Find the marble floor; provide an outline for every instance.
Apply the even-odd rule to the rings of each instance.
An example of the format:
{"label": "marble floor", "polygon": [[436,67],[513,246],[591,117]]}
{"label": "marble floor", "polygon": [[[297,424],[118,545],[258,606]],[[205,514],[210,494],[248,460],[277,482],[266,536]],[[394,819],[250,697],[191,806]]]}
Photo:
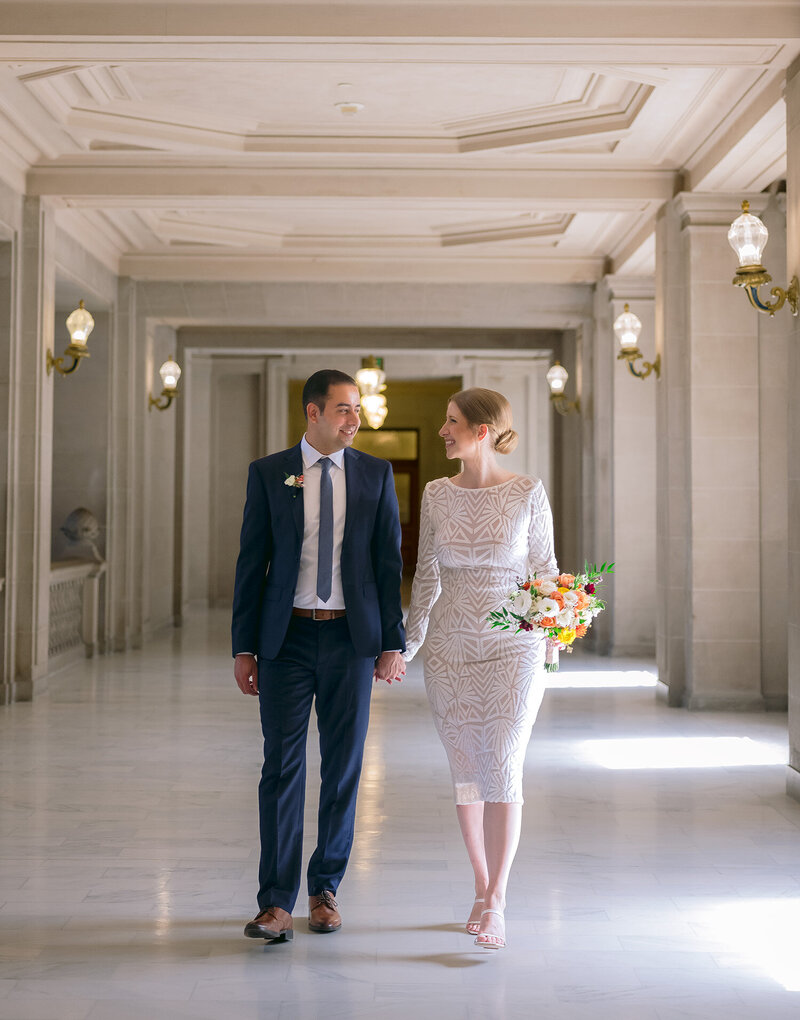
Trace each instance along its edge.
{"label": "marble floor", "polygon": [[401,684],[376,688],[354,855],[339,896],[346,926],[335,936],[310,935],[300,915],[294,944],[269,946],[242,938],[242,924],[253,915],[257,850],[255,790],[259,765],[259,731],[255,701],[240,696],[231,679],[225,614],[193,617],[183,629],[161,633],[142,651],[72,665],[52,678],[48,694],[0,711],[0,1019],[5,1020],[256,1020],[339,1018],[640,1020],[800,1017],[800,805],[785,797],[786,721],[782,714],[705,714],[669,709],[656,699],[652,663],[572,657],[549,690],[528,751],[524,832],[509,891],[508,950],[492,955],[476,949],[461,927],[471,900],[470,874],[456,826],[446,763],[427,711],[419,666]]}

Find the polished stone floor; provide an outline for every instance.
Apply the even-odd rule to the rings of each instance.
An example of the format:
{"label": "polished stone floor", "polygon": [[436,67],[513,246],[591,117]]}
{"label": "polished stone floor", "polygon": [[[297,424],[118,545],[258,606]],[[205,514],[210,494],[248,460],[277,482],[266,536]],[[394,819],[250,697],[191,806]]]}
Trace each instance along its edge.
{"label": "polished stone floor", "polygon": [[242,923],[255,913],[256,811],[259,735],[255,701],[241,697],[231,680],[225,615],[211,613],[155,638],[144,651],[76,664],[56,675],[40,699],[0,710],[0,931],[0,1019],[11,1020],[167,1020],[178,1018],[293,1020],[328,1018],[643,1020],[800,1017],[800,805],[785,797],[786,721],[781,714],[721,715],[670,710],[655,698],[652,664],[572,657],[547,694],[528,754],[523,838],[509,889],[508,950],[492,955],[476,949],[460,928],[471,901],[470,874],[456,826],[445,759],[429,718],[418,666],[402,684],[376,688],[354,856],[339,895],[346,927],[334,936],[311,935],[300,914],[294,944],[270,947],[242,938]]}

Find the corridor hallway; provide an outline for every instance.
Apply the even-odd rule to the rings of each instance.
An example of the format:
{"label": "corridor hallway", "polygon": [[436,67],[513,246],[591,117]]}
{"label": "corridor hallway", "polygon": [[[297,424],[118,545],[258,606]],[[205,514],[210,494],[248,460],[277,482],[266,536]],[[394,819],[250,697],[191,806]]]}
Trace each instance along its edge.
{"label": "corridor hallway", "polygon": [[[0,1017],[4,1020],[256,1020],[339,1018],[634,1020],[796,1018],[800,1013],[800,804],[785,797],[786,715],[694,713],[667,708],[656,699],[651,664],[573,656],[547,693],[528,753],[523,838],[509,888],[508,949],[493,956],[476,949],[461,927],[472,901],[469,869],[457,829],[445,757],[431,724],[418,663],[402,684],[375,688],[354,855],[340,893],[345,928],[331,938],[308,934],[299,899],[294,944],[271,947],[242,938],[242,925],[255,913],[259,731],[256,702],[237,693],[227,652],[227,613],[192,616],[183,629],[162,631],[144,650],[78,663],[51,678],[48,693],[0,711],[2,874],[0,881]],[[308,798],[309,835],[316,805]]]}

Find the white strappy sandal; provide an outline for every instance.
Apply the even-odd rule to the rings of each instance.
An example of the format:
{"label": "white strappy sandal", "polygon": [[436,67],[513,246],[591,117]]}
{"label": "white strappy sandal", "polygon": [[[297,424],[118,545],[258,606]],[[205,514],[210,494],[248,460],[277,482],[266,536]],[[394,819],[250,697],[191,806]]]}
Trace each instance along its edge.
{"label": "white strappy sandal", "polygon": [[[465,926],[467,933],[474,935],[479,934],[480,928],[480,922],[472,922],[468,921]],[[479,898],[475,897],[474,903],[483,903],[485,902],[484,898]]]}
{"label": "white strappy sandal", "polygon": [[[506,947],[506,941],[504,937],[483,932],[479,932],[474,941],[474,945],[487,949],[495,950]],[[481,912],[481,918],[487,914],[496,914],[504,920],[504,915],[502,911],[491,909],[487,909]]]}

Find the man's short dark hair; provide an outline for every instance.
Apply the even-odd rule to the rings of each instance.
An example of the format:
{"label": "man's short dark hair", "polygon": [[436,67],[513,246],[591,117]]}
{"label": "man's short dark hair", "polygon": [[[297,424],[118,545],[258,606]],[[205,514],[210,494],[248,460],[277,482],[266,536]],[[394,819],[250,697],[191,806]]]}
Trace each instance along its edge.
{"label": "man's short dark hair", "polygon": [[308,417],[307,408],[309,403],[313,403],[323,411],[327,400],[329,390],[332,385],[345,384],[356,386],[355,379],[340,371],[332,369],[325,369],[314,373],[305,383],[302,394],[303,412]]}

